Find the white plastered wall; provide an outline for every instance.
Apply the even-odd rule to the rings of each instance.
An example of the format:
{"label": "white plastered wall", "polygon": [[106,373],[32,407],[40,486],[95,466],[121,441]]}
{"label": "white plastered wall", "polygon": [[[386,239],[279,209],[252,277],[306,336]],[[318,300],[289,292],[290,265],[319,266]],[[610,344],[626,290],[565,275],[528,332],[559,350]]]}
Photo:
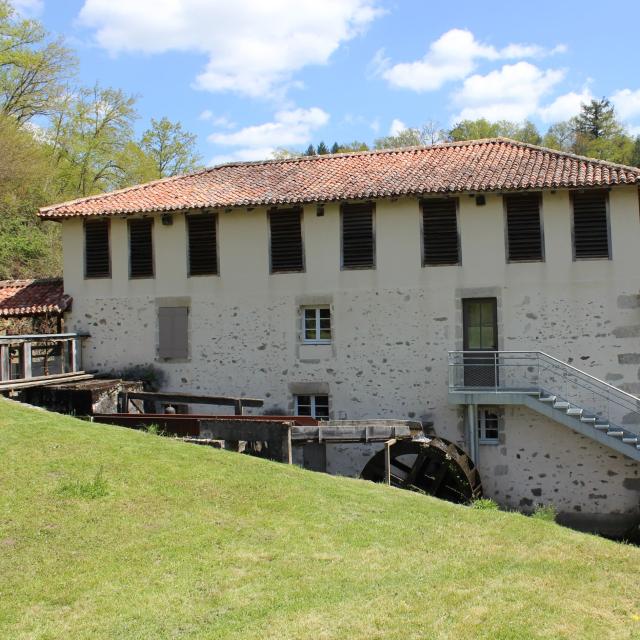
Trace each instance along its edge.
{"label": "white plastered wall", "polygon": [[[485,207],[466,194],[459,197],[462,266],[421,267],[420,212],[417,198],[377,201],[375,220],[377,266],[374,270],[341,271],[340,266],[340,221],[338,204],[326,204],[324,217],[317,217],[315,205],[304,206],[303,226],[306,273],[269,275],[267,210],[219,212],[218,229],[220,276],[188,278],[184,214],[174,214],[172,226],[163,226],[158,215],[154,227],[156,278],[145,280],[128,280],[126,219],[112,219],[112,279],[84,281],[82,221],[64,221],[65,289],[74,299],[68,327],[91,333],[84,352],[85,367],[109,370],[152,361],[166,372],[168,390],[265,397],[265,410],[293,411],[292,384],[306,382],[328,385],[334,418],[391,418],[432,420],[438,434],[463,444],[461,411],[447,404],[447,350],[462,348],[461,298],[489,296],[498,297],[500,349],[540,349],[637,394],[640,389],[640,306],[638,277],[640,270],[640,227],[637,189],[620,187],[609,193],[613,260],[574,261],[572,255],[570,198],[567,191],[544,192],[543,211],[546,258],[544,263],[506,264],[502,197],[487,193]],[[586,514],[603,492],[581,491],[569,471],[552,478],[544,453],[574,449],[590,474],[613,486],[595,507],[625,514],[638,509],[638,466],[604,448],[528,411],[507,409],[504,424],[507,439],[502,447],[481,446],[480,468],[488,491],[507,504],[526,508],[529,502],[559,502],[558,493],[573,498],[561,508]],[[180,363],[156,363],[157,300],[173,296],[190,301],[190,361]],[[332,348],[299,348],[299,306],[316,297],[331,305],[334,334]],[[528,485],[514,453],[523,447],[532,453],[538,446],[542,455],[530,458],[537,485]],[[578,462],[565,453],[567,469],[577,468]]]}

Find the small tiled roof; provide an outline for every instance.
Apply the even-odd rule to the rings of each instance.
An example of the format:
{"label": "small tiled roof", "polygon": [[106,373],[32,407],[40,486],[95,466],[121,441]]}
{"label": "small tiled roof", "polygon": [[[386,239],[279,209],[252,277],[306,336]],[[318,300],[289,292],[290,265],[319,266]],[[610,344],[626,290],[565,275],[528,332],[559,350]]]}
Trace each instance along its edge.
{"label": "small tiled roof", "polygon": [[72,300],[70,296],[64,294],[62,279],[30,279],[26,280],[16,280],[0,281],[0,317],[13,317],[52,314],[60,314],[69,308]]}
{"label": "small tiled roof", "polygon": [[422,147],[293,158],[289,159],[225,164],[192,174],[164,179],[112,192],[42,208],[39,213],[43,218],[56,219],[77,216],[103,215],[202,208],[262,206],[379,198],[439,193],[570,188],[605,187],[622,184],[640,184],[640,169],[574,155],[503,138],[497,138]]}

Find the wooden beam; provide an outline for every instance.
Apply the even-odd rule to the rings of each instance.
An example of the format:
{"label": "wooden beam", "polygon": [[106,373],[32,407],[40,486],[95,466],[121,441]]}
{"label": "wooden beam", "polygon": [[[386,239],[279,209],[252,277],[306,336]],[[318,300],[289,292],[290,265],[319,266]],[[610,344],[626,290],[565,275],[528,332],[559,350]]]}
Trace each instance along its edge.
{"label": "wooden beam", "polygon": [[43,376],[33,377],[29,379],[19,379],[0,382],[0,391],[8,391],[31,387],[44,386],[68,382],[74,382],[84,380],[93,379],[95,375],[83,372],[75,372],[77,373],[56,374],[48,376]]}
{"label": "wooden beam", "polygon": [[394,438],[385,442],[385,483],[390,486],[391,484],[391,461],[390,450],[392,446],[396,443],[396,439]]}
{"label": "wooden beam", "polygon": [[[230,397],[220,396],[208,396],[184,393],[170,392],[133,392],[128,392],[129,398],[147,400],[152,400],[160,402],[190,404],[205,404],[225,406],[233,406],[237,413],[245,407],[262,407],[264,403],[263,399]],[[240,412],[236,415],[242,415]]]}

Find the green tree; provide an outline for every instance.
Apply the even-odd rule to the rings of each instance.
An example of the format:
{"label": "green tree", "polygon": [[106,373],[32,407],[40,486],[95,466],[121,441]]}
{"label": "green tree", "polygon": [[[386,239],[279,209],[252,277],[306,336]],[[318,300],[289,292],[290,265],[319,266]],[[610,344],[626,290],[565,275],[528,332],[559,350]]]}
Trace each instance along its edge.
{"label": "green tree", "polygon": [[575,139],[572,151],[577,154],[623,164],[631,164],[634,151],[634,141],[626,132],[624,127],[617,119],[614,107],[607,98],[602,98],[582,105],[580,113],[574,118],[570,122],[573,127]]}
{"label": "green tree", "polygon": [[91,89],[80,89],[66,105],[65,110],[57,121],[51,136],[53,141],[52,154],[58,169],[58,191],[61,197],[74,197],[91,195],[122,186],[127,169],[121,163],[124,158],[131,156],[122,155],[133,136],[133,123],[137,116],[134,97],[126,95],[120,90],[96,86]]}
{"label": "green tree", "polygon": [[550,148],[568,152],[572,152],[575,146],[575,130],[571,121],[562,121],[553,124],[549,127],[543,138],[543,145]]}
{"label": "green tree", "polygon": [[141,149],[151,158],[155,166],[156,172],[158,178],[193,172],[200,167],[201,159],[196,150],[196,135],[184,131],[180,122],[171,122],[168,118],[164,117],[160,120],[151,119],[151,127],[143,134],[140,145]]}
{"label": "green tree", "polygon": [[521,123],[505,120],[491,122],[486,119],[482,118],[475,120],[464,120],[458,123],[451,129],[447,133],[447,138],[451,141],[461,141],[500,137],[504,137],[532,144],[540,144],[542,141],[542,137],[534,124],[530,121],[526,120]]}
{"label": "green tree", "polygon": [[635,139],[633,147],[633,150],[630,161],[630,165],[633,166],[640,167],[640,134]]}
{"label": "green tree", "polygon": [[20,126],[14,118],[0,114],[0,279],[48,275],[61,273],[61,253],[59,249],[59,226],[53,223],[44,223],[37,218],[35,211],[51,198],[50,190],[54,172],[46,148],[34,135],[34,131]]}
{"label": "green tree", "polygon": [[489,122],[486,118],[474,120],[463,120],[455,124],[454,127],[447,132],[448,139],[453,142],[497,137],[499,133],[497,124]]}
{"label": "green tree", "polygon": [[329,153],[329,151],[326,145],[322,140],[317,146],[317,147],[316,151],[317,155],[324,155]]}
{"label": "green tree", "polygon": [[331,153],[344,153],[361,151],[365,151],[369,149],[368,145],[366,143],[359,141],[353,141],[348,143],[334,143],[331,149]]}
{"label": "green tree", "polygon": [[312,156],[316,155],[316,151],[312,143],[307,148],[303,155],[306,156]]}
{"label": "green tree", "polygon": [[423,144],[419,129],[408,128],[401,131],[396,135],[392,135],[378,138],[374,141],[374,149],[385,149],[422,146]]}
{"label": "green tree", "polygon": [[608,99],[603,97],[599,100],[592,99],[589,103],[581,105],[581,110],[574,120],[574,127],[577,134],[584,136],[590,140],[606,137],[611,137],[623,133],[623,127],[617,121],[614,108]]}
{"label": "green tree", "polygon": [[66,91],[66,84],[75,71],[76,59],[69,49],[65,47],[61,39],[51,40],[42,25],[38,21],[19,18],[7,0],[0,0],[0,113],[14,117],[19,124],[41,115],[49,115],[56,109],[60,99]]}

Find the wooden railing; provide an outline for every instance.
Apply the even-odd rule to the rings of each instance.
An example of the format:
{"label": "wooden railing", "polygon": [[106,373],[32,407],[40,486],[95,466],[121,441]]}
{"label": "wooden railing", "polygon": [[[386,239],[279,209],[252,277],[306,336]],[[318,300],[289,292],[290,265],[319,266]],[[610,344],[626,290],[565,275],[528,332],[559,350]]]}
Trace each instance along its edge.
{"label": "wooden railing", "polygon": [[15,385],[49,379],[61,378],[82,371],[82,340],[89,336],[85,334],[71,333],[45,334],[0,336],[0,387],[8,385]]}

